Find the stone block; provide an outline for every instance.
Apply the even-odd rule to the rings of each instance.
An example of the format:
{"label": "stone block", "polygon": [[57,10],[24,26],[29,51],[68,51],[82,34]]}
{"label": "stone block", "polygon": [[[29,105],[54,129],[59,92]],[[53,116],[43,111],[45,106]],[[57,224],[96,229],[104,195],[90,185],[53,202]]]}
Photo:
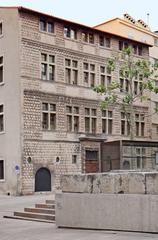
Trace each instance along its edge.
{"label": "stone block", "polygon": [[145,174],[143,173],[131,172],[128,174],[129,180],[129,193],[138,194],[145,194]]}
{"label": "stone block", "polygon": [[93,173],[92,175],[88,174],[87,175],[81,174],[74,175],[76,174],[72,175],[65,175],[61,176],[61,188],[63,192],[67,192],[82,193],[92,193]]}
{"label": "stone block", "polygon": [[146,173],[146,193],[149,194],[158,194],[158,173]]}

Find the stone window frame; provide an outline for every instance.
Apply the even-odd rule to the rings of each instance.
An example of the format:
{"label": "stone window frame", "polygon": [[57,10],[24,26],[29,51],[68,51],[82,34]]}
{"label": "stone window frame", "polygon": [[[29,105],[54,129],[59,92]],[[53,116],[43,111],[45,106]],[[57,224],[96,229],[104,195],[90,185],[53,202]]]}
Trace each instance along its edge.
{"label": "stone window frame", "polygon": [[[0,124],[0,134],[3,134],[5,131],[5,126],[4,115],[5,117],[4,110],[4,104],[2,104],[4,103],[0,104],[0,118],[2,118],[2,127]],[[2,111],[1,109],[2,106]]]}
{"label": "stone window frame", "polygon": [[[85,128],[85,133],[87,133],[96,134],[97,132],[97,108],[92,108],[86,107],[84,108],[85,112],[84,116]],[[86,124],[88,123],[89,127],[88,126],[89,130],[87,132],[86,128]]]}
{"label": "stone window frame", "polygon": [[[56,78],[56,55],[54,54],[52,54],[44,52],[40,52],[40,79],[43,81],[51,82],[51,83],[55,82]],[[53,67],[54,69],[53,79],[50,79],[50,74],[49,76],[50,72],[49,71],[50,67]],[[46,77],[45,79],[42,75],[43,65],[46,73],[45,77],[46,75]],[[49,61],[50,57],[54,58],[54,61],[52,62]],[[44,57],[44,55],[46,56],[46,60],[43,60],[42,58],[42,54]]]}
{"label": "stone window frame", "polygon": [[82,38],[81,38],[83,43],[88,43],[86,44],[94,45],[95,43],[95,34],[91,32],[87,32],[86,30],[81,32],[83,33],[81,34]]}
{"label": "stone window frame", "polygon": [[[42,101],[41,103],[42,107],[41,108],[42,114],[41,119],[42,127],[42,131],[52,131],[50,132],[56,131],[57,125],[57,116],[56,103],[51,103],[53,102],[49,103],[51,102]],[[51,126],[51,115],[55,116],[55,125],[52,129]],[[48,117],[47,118],[47,122],[45,128],[44,125],[44,113],[46,116],[46,113]],[[48,108],[46,109],[43,108],[44,104],[47,104]],[[52,111],[51,109],[51,105],[52,105],[54,109]]]}
{"label": "stone window frame", "polygon": [[[146,148],[144,147],[137,147],[135,148],[136,160],[136,168],[138,169],[142,169],[143,167],[143,160],[145,159],[146,155]],[[137,166],[140,165],[139,167]],[[138,163],[139,161],[139,165]]]}
{"label": "stone window frame", "polygon": [[[67,132],[71,132],[78,133],[80,128],[80,110],[79,106],[73,105],[74,106],[70,105],[66,105],[66,120]],[[75,128],[75,124],[76,120],[74,119],[79,119],[77,120],[78,122],[78,126],[76,130]]]}
{"label": "stone window frame", "polygon": [[2,81],[0,81],[0,86],[4,84],[4,57],[2,54],[0,57],[0,79],[2,79]]}
{"label": "stone window frame", "polygon": [[106,87],[108,87],[108,85],[112,83],[112,73],[109,68],[105,65],[100,65],[100,69],[99,67],[100,73],[100,84]]}
{"label": "stone window frame", "polygon": [[[130,126],[129,121],[130,117],[130,113],[124,114],[126,113],[124,112],[120,112],[120,119],[121,117],[120,125],[121,123],[120,130],[120,134],[123,136],[129,136],[130,134]],[[128,114],[128,118],[127,119],[127,114]]]}
{"label": "stone window frame", "polygon": [[145,115],[144,113],[140,113],[136,112],[135,115],[135,133],[136,137],[144,137],[145,135]]}
{"label": "stone window frame", "polygon": [[[75,59],[67,58],[65,58],[65,78],[65,83],[74,85],[78,85],[79,75],[79,61]],[[67,75],[69,71],[69,75],[70,77],[68,82]],[[75,80],[75,75],[72,73],[77,73],[77,77]],[[75,67],[74,63],[78,64]],[[69,62],[69,64],[66,63],[67,62]]]}
{"label": "stone window frame", "polygon": [[129,46],[133,47],[134,51],[133,54],[137,56],[143,56],[143,46],[139,44],[131,44],[131,43],[127,41],[119,40],[118,43],[118,50],[121,51],[125,48],[127,48]]}
{"label": "stone window frame", "polygon": [[[110,37],[103,35],[99,35],[99,47],[107,48],[110,49],[111,47],[111,37]],[[102,41],[101,39],[102,37]]]}
{"label": "stone window frame", "polygon": [[91,62],[90,63],[88,62],[83,62],[83,80],[84,86],[85,86],[93,88],[95,86],[96,80],[96,75],[97,77],[96,70],[96,64]]}
{"label": "stone window frame", "polygon": [[[113,133],[113,111],[109,109],[107,110],[102,110],[102,133],[110,135],[114,134]],[[103,130],[104,129],[106,130]]]}
{"label": "stone window frame", "polygon": [[[39,31],[43,33],[52,34],[50,35],[55,34],[55,24],[53,20],[48,20],[44,18],[40,18],[39,21]],[[43,30],[41,26],[41,22],[45,23],[45,30]],[[53,25],[52,26],[53,31],[49,31],[49,24]]]}
{"label": "stone window frame", "polygon": [[[122,93],[128,93],[130,90],[130,84],[128,78],[128,72],[124,71],[122,74],[122,70],[119,71],[119,75],[120,91]],[[139,94],[141,95],[142,89],[143,76],[144,75],[140,74],[134,78],[132,84],[132,88],[135,96]]]}
{"label": "stone window frame", "polygon": [[78,157],[77,154],[73,154],[72,157],[72,164],[77,164]]}
{"label": "stone window frame", "polygon": [[69,39],[76,41],[78,38],[77,33],[77,29],[74,27],[68,25],[64,25],[63,31],[64,33],[64,38]]}
{"label": "stone window frame", "polygon": [[3,177],[4,178],[0,178],[0,182],[4,182],[5,180],[5,162],[4,158],[1,158],[0,156],[0,163],[2,160],[3,164],[3,175],[2,173]]}

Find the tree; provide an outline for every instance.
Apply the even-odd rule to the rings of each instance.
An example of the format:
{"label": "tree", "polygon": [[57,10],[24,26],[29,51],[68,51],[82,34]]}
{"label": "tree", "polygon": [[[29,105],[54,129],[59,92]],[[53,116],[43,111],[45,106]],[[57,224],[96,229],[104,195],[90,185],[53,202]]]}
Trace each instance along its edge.
{"label": "tree", "polygon": [[[129,126],[129,136],[132,141],[135,137],[135,107],[138,102],[152,102],[151,95],[152,92],[156,94],[158,93],[158,88],[155,84],[155,80],[151,80],[157,78],[156,74],[158,67],[158,63],[152,63],[147,59],[140,59],[136,58],[133,54],[133,47],[128,47],[123,49],[119,58],[111,59],[113,58],[107,59],[107,67],[109,71],[114,71],[116,67],[116,63],[119,63],[119,76],[120,74],[119,80],[113,81],[108,86],[100,85],[94,87],[94,91],[101,94],[105,96],[104,100],[101,103],[101,109],[107,109],[111,105],[114,107],[119,106],[120,112],[124,112]],[[158,108],[157,110],[156,107],[153,114],[158,112]],[[124,88],[124,79],[126,85]]]}

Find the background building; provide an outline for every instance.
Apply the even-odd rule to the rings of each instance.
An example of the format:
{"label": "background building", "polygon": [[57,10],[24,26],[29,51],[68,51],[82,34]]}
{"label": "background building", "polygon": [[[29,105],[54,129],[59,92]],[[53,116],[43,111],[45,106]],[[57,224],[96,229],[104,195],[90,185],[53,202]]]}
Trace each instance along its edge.
{"label": "background building", "polygon": [[[109,155],[104,154],[105,142],[128,140],[128,126],[123,114],[117,109],[100,110],[100,103],[101,97],[91,89],[96,85],[101,83],[106,85],[119,78],[119,64],[114,72],[109,72],[106,65],[107,58],[119,55],[122,46],[127,44],[135,47],[135,58],[149,58],[149,49],[153,44],[152,38],[146,41],[129,37],[119,33],[99,28],[92,28],[21,7],[0,7],[0,14],[0,180],[0,191],[6,193],[21,193],[26,194],[41,191],[51,191],[60,186],[60,175],[66,173],[109,171],[109,167],[103,167],[105,161],[110,163],[110,169],[123,167],[125,159],[119,156],[119,161],[116,167],[109,160]],[[151,112],[151,107],[146,103],[140,103],[135,106],[137,128],[136,135],[136,140],[140,142],[150,142],[157,139],[150,117],[144,119],[144,114]],[[144,165],[139,166],[135,163],[127,168],[155,168],[156,151],[158,146],[150,149],[150,161],[146,161]],[[141,156],[146,151],[142,145],[138,148]]]}

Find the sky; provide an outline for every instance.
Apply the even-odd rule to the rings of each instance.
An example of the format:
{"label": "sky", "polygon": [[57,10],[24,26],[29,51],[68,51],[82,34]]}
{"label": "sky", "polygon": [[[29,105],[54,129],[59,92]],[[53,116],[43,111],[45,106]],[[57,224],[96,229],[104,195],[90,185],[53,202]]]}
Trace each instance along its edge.
{"label": "sky", "polygon": [[158,1],[156,0],[44,0],[0,0],[0,6],[22,6],[30,8],[59,17],[90,26],[94,26],[115,17],[121,17],[125,12],[132,16],[135,20],[141,19],[147,23],[147,15],[149,12],[149,25],[152,31],[158,30]]}

